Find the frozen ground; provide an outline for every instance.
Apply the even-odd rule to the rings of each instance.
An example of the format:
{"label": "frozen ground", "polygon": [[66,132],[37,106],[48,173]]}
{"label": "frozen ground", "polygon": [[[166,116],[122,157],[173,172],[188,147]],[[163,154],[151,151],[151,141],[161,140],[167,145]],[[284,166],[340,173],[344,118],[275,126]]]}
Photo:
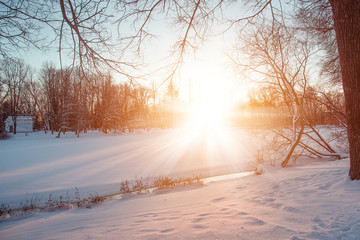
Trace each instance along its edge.
{"label": "frozen ground", "polygon": [[278,239],[359,239],[360,233],[360,186],[358,182],[350,182],[347,178],[349,160],[341,160],[283,170],[271,170],[260,176],[254,175],[242,178],[209,183],[202,186],[197,185],[174,189],[172,191],[140,195],[128,199],[107,201],[91,209],[81,208],[75,208],[71,210],[40,213],[28,217],[24,216],[18,218],[14,217],[0,223],[0,235],[2,239]]}
{"label": "frozen ground", "polygon": [[67,191],[73,192],[76,186],[84,196],[96,192],[102,195],[114,193],[119,191],[121,181],[126,179],[131,180],[137,177],[145,178],[165,175],[184,176],[202,175],[202,176],[247,170],[252,167],[249,164],[254,156],[252,138],[249,134],[242,130],[225,130],[209,132],[192,132],[188,129],[178,129],[174,130],[152,130],[148,132],[139,132],[135,134],[116,135],[110,136],[94,132],[86,134],[79,138],[70,133],[63,135],[60,139],[56,139],[54,134],[34,133],[27,136],[19,134],[8,140],[0,142],[0,203],[6,203],[14,207],[19,206],[20,202],[36,198],[41,201],[47,201],[50,192],[56,195],[65,195]]}
{"label": "frozen ground", "polygon": [[[284,169],[265,168],[264,175],[253,175],[241,178],[193,185],[134,196],[127,199],[106,201],[90,209],[78,208],[10,217],[0,221],[0,239],[7,239],[294,239],[360,239],[360,183],[348,181],[349,159],[334,161],[319,161],[308,164],[299,161],[298,166]],[[148,133],[147,141],[139,135],[103,137],[87,137],[83,139],[44,140],[50,148],[48,156],[62,154],[62,160],[73,166],[59,172],[67,174],[77,167],[75,159],[85,166],[86,171],[77,170],[78,176],[73,178],[76,183],[82,183],[81,176],[92,169],[84,164],[86,156],[94,163],[98,162],[95,147],[104,149],[104,163],[109,164],[122,156],[128,156],[128,160],[124,162],[127,169],[134,170],[127,176],[139,175],[149,167],[146,166],[131,166],[130,156],[138,156],[136,152],[137,141],[152,145],[145,156],[149,156],[156,143],[169,143],[174,136],[179,136],[179,132],[175,130],[169,132],[155,131]],[[58,168],[65,167],[55,160],[56,164],[41,168],[46,160],[32,164],[25,161],[26,156],[21,155],[25,165],[32,169],[32,177],[36,179],[37,186],[45,185]],[[4,190],[10,197],[11,193],[4,182],[5,175],[14,181],[17,176],[23,179],[22,174],[26,174],[26,168],[13,166],[0,172],[1,195]],[[17,143],[4,147],[2,141],[0,153],[15,152],[13,145],[18,149],[33,149],[42,138],[33,136],[34,145],[26,142],[25,138],[11,139]],[[78,153],[78,157],[68,161],[59,149],[88,149],[86,142],[90,145],[89,150],[93,150],[92,154]],[[70,180],[59,173],[59,179],[64,178],[64,184],[70,184]],[[125,145],[134,147],[123,155],[119,149],[129,149]],[[109,144],[109,139],[119,142],[119,146]],[[112,168],[103,167],[103,171],[112,173]],[[43,177],[39,176],[44,174],[50,169],[53,173]],[[89,186],[97,182],[89,177]],[[239,137],[246,133],[239,132],[233,135]],[[167,173],[155,168],[154,173]],[[59,189],[69,186],[58,183]],[[233,158],[224,156],[222,161]],[[156,153],[162,157],[163,150]],[[244,145],[252,143],[243,140]],[[202,157],[205,151],[197,154]],[[107,176],[99,179],[112,179]],[[198,168],[207,167],[205,163]],[[12,196],[21,195],[19,191]],[[5,161],[1,157],[1,165]],[[190,170],[183,167],[184,172]],[[107,180],[100,184],[108,184]],[[137,158],[132,163],[138,163]],[[38,170],[42,174],[35,174]],[[210,146],[211,142],[204,145]],[[6,180],[11,185],[12,181]],[[176,172],[174,167],[171,171]]]}

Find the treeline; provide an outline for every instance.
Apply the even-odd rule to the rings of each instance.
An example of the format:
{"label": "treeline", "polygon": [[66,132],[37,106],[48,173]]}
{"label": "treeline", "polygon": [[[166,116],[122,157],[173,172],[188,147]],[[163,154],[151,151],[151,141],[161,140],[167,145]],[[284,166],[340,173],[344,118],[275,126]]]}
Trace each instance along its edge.
{"label": "treeline", "polygon": [[[250,91],[247,102],[239,104],[236,108],[235,112],[232,117],[232,123],[238,126],[259,128],[258,127],[272,128],[289,126],[293,124],[292,116],[287,109],[289,100],[285,100],[280,96],[277,88],[273,86],[264,86]],[[302,114],[306,121],[313,126],[320,125],[338,125],[346,128],[345,100],[343,93],[339,90],[333,89],[325,92],[322,87],[310,87],[310,86],[305,89],[305,93],[302,97]]]}
{"label": "treeline", "polygon": [[134,83],[115,83],[113,77],[109,74],[87,75],[78,69],[58,69],[49,63],[44,65],[36,76],[30,68],[21,60],[7,60],[1,62],[0,108],[1,118],[1,131],[4,131],[4,121],[10,115],[14,123],[14,133],[16,133],[16,117],[22,115],[32,116],[35,120],[34,128],[38,130],[42,129],[46,132],[57,133],[59,137],[61,133],[70,131],[76,134],[90,130],[100,130],[106,133],[110,131],[133,131],[137,128],[147,129],[152,128],[165,128],[174,125],[173,116],[166,95],[160,96],[155,88],[151,89]]}

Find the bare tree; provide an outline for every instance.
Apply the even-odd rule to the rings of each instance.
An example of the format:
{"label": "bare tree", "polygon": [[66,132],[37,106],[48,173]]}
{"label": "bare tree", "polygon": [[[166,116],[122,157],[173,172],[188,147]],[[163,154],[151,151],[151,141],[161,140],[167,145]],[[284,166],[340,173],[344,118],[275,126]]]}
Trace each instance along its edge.
{"label": "bare tree", "polygon": [[87,132],[87,131],[90,126],[90,114],[92,103],[88,103],[89,99],[91,102],[91,89],[87,86],[91,85],[84,79],[92,79],[86,77],[81,74],[81,71],[76,71],[77,74],[75,74],[73,84],[72,82],[73,88],[72,100],[73,106],[73,127],[78,138],[81,131]]}
{"label": "bare tree", "polygon": [[[9,58],[13,58],[17,51],[26,49],[27,47],[42,49],[47,45],[44,42],[46,37],[39,34],[41,29],[46,26],[52,29],[56,29],[52,26],[56,23],[61,23],[61,21],[55,19],[54,16],[52,1],[20,0],[5,0],[0,2],[0,54],[4,59]],[[47,40],[51,42],[51,39]]]}
{"label": "bare tree", "polygon": [[304,0],[298,0],[299,6],[297,9],[297,13],[296,17],[300,24],[299,28],[307,32],[307,34],[310,34],[312,38],[316,40],[316,44],[320,47],[319,48],[325,52],[321,60],[322,71],[321,74],[327,78],[329,82],[336,85],[341,84],[341,72],[340,68],[339,55],[337,49],[336,37],[331,5],[329,1],[319,0],[314,1]]}
{"label": "bare tree", "polygon": [[110,20],[113,16],[113,9],[110,0],[81,0],[77,1],[71,0],[59,0],[59,6],[61,10],[62,23],[58,33],[59,37],[59,46],[60,54],[64,47],[65,39],[71,40],[70,48],[72,51],[73,61],[72,65],[80,68],[84,76],[89,73],[103,74],[104,68],[109,68],[131,80],[133,79],[133,75],[128,73],[125,69],[132,69],[136,66],[128,61],[120,61],[122,50],[117,47],[119,43],[115,42],[111,34],[110,25]]}
{"label": "bare tree", "polygon": [[46,96],[44,92],[44,90],[40,82],[33,79],[29,80],[25,85],[28,96],[26,100],[31,110],[31,113],[36,120],[41,120],[43,124],[44,125],[42,127],[46,134],[49,129],[50,129],[49,120],[47,117],[46,107],[47,99],[46,101]]}
{"label": "bare tree", "polygon": [[[67,55],[66,59],[71,59],[70,65],[73,67],[79,66],[83,73],[88,72],[101,74],[104,68],[109,68],[131,80],[134,74],[128,73],[130,68],[132,71],[135,65],[128,61],[121,61],[121,50],[118,43],[111,34],[111,23],[110,19],[113,18],[114,8],[114,3],[110,4],[110,0],[61,0],[57,1],[51,0],[47,1],[43,0],[38,1],[32,0],[6,0],[0,2],[0,55],[4,58],[12,58],[18,50],[25,50],[29,47],[34,47],[41,50],[53,48],[56,42],[60,58],[60,64],[64,59],[63,54]],[[65,65],[69,65],[68,60]],[[38,34],[43,32],[47,34]]]}
{"label": "bare tree", "polygon": [[174,81],[178,72],[182,66],[186,55],[197,50],[199,44],[205,40],[208,32],[213,24],[217,19],[216,13],[221,14],[223,0],[209,1],[198,0],[194,1],[183,0],[183,1],[174,0],[168,1],[161,0],[139,1],[119,0],[117,6],[120,16],[117,21],[119,31],[130,22],[134,31],[128,36],[122,38],[125,42],[125,49],[134,49],[137,53],[141,52],[143,44],[145,40],[155,36],[151,31],[151,24],[154,20],[154,16],[161,16],[165,20],[169,20],[173,23],[173,27],[181,34],[173,44],[172,50],[170,56],[172,57],[162,69],[166,69],[166,73],[163,79],[162,84]]}
{"label": "bare tree", "polygon": [[[264,79],[261,81],[266,85],[271,87],[277,91],[277,101],[280,101],[285,109],[287,109],[287,114],[291,116],[292,120],[289,131],[280,131],[274,130],[274,133],[284,139],[286,144],[286,151],[283,157],[281,165],[285,167],[293,155],[296,148],[300,147],[305,151],[316,156],[340,156],[325,140],[314,126],[306,112],[306,101],[309,90],[309,80],[307,75],[309,58],[312,53],[308,45],[308,41],[298,37],[295,29],[287,27],[283,20],[279,21],[268,21],[263,18],[263,22],[254,24],[250,34],[242,35],[242,40],[244,43],[244,52],[248,54],[250,60],[249,64],[237,63],[242,65],[246,71],[251,71],[262,75]],[[303,140],[304,135],[313,142],[317,144],[325,150],[325,152],[320,152]]]}
{"label": "bare tree", "polygon": [[7,96],[9,93],[9,88],[6,88],[5,83],[5,79],[4,81],[3,76],[0,75],[0,105],[2,105],[7,97]]}
{"label": "bare tree", "polygon": [[140,85],[139,86],[135,86],[132,93],[133,105],[133,110],[135,117],[136,115],[137,123],[138,127],[143,128],[149,129],[150,120],[149,111],[149,101],[151,94],[150,90]]}
{"label": "bare tree", "polygon": [[30,67],[20,60],[13,60],[7,59],[9,60],[3,60],[1,64],[2,64],[1,74],[6,86],[8,90],[8,96],[7,98],[10,104],[10,114],[12,118],[14,125],[14,134],[16,134],[17,124],[17,116],[21,114],[23,110],[22,108],[23,100],[22,102],[23,93],[25,90],[25,83],[30,73]]}
{"label": "bare tree", "polygon": [[72,115],[74,114],[73,110],[74,108],[74,104],[71,99],[72,95],[72,90],[73,77],[71,69],[67,69],[65,70],[60,70],[59,74],[60,74],[60,90],[59,98],[60,102],[59,115],[58,114],[59,120],[59,128],[57,138],[59,138],[62,132],[64,134],[68,131],[73,130],[72,125]]}
{"label": "bare tree", "polygon": [[53,65],[49,63],[45,63],[41,70],[40,69],[39,79],[41,83],[44,92],[45,98],[44,120],[44,121],[51,131],[52,134],[59,130],[60,120],[60,96],[61,80],[60,75],[57,69]]}
{"label": "bare tree", "polygon": [[102,99],[101,106],[102,130],[104,133],[108,133],[109,131],[114,130],[116,131],[118,128],[118,124],[120,119],[119,107],[117,103],[117,90],[113,83],[113,79],[109,73],[104,79],[102,85]]}
{"label": "bare tree", "polygon": [[5,102],[6,99],[9,93],[9,89],[7,88],[6,88],[4,79],[2,77],[0,73],[0,138],[1,138],[6,135],[5,130],[5,121],[7,117],[8,113],[7,108],[8,102]]}

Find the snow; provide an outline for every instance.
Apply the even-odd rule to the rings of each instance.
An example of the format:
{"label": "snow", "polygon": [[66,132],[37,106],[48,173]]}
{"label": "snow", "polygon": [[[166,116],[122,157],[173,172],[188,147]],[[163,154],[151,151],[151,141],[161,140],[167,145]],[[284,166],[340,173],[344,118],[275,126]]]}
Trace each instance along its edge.
{"label": "snow", "polygon": [[[0,239],[294,239],[360,239],[360,182],[348,180],[349,158],[335,161],[303,161],[292,167],[281,169],[263,166],[264,174],[246,176],[196,184],[144,194],[140,194],[120,200],[109,200],[94,206],[90,209],[75,207],[69,210],[61,210],[14,216],[0,221]],[[231,137],[238,140],[235,145],[221,146],[228,144],[220,141],[204,143],[202,137],[197,136],[186,144],[181,140],[174,142],[174,138],[184,137],[181,130],[155,131],[134,135],[108,136],[97,136],[91,135],[79,139],[70,137],[55,139],[42,135],[33,135],[28,138],[19,136],[7,141],[0,142],[1,165],[0,180],[1,203],[7,199],[19,197],[24,189],[30,192],[52,191],[69,188],[76,184],[83,186],[89,186],[90,190],[99,190],[103,187],[111,189],[110,185],[126,177],[140,176],[144,173],[151,175],[189,173],[201,169],[209,174],[215,173],[218,166],[222,166],[222,171],[232,171],[250,166],[245,157],[250,155],[251,137],[241,130],[236,131]],[[203,164],[190,162],[195,165],[189,166],[187,160],[192,156],[203,161]],[[203,144],[207,147],[207,151],[201,152],[194,151]],[[175,163],[166,165],[166,160],[170,155]],[[193,154],[180,154],[187,147]],[[237,153],[225,155],[229,147]],[[210,146],[217,146],[224,151],[216,151]],[[211,150],[216,157],[205,155]],[[241,164],[235,164],[234,159],[240,159]],[[119,162],[108,167],[114,160]],[[21,166],[11,161],[20,161]],[[12,156],[19,151],[17,158]]]}
{"label": "snow", "polygon": [[131,180],[137,177],[173,176],[216,175],[226,172],[236,172],[248,170],[253,156],[251,149],[251,136],[243,130],[234,131],[226,130],[219,132],[199,132],[195,133],[182,129],[172,130],[155,130],[133,134],[116,135],[110,136],[96,132],[91,132],[78,138],[71,134],[62,135],[60,139],[55,138],[56,134],[33,133],[28,136],[17,134],[9,140],[0,142],[0,203],[6,203],[14,207],[22,202],[36,198],[45,202],[51,192],[54,196],[65,195],[68,191],[73,193],[76,186],[84,196],[96,192],[102,195],[110,194],[119,191],[121,181],[126,179]]}

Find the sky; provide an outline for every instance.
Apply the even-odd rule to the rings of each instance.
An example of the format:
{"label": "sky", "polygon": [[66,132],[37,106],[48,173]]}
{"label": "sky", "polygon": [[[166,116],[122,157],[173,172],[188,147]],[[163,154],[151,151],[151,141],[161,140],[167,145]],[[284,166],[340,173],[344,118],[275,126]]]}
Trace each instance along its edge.
{"label": "sky", "polygon": [[[208,101],[211,105],[214,101],[222,101],[224,105],[231,105],[237,102],[247,100],[249,90],[252,86],[244,76],[240,76],[226,54],[231,54],[236,40],[236,29],[234,28],[222,35],[214,35],[223,31],[225,26],[224,22],[218,21],[213,24],[208,30],[208,34],[205,41],[198,43],[196,52],[188,51],[184,58],[184,63],[175,78],[175,85],[179,91],[179,100],[186,103],[193,102],[199,103]],[[162,14],[155,14],[149,25],[149,30],[155,37],[144,41],[143,48],[143,54],[136,59],[144,63],[137,74],[147,74],[146,81],[140,82],[149,88],[154,81],[159,87],[168,74],[163,71],[156,72],[156,70],[174,60],[174,58],[169,57],[175,43],[183,37],[186,29],[180,28],[175,24],[171,23],[171,16]],[[58,49],[58,43],[55,41],[48,51],[44,52],[36,49],[27,49],[26,51],[18,53],[19,57],[23,59],[37,70],[47,61],[53,62],[55,66],[60,67]],[[252,13],[249,5],[245,7],[241,3],[234,1],[226,5],[223,9],[225,17],[232,17],[247,16]],[[44,28],[41,34],[48,37],[49,40],[53,39],[52,29]],[[122,26],[121,30],[125,35],[130,32],[131,22]],[[71,60],[66,58],[66,53],[62,55],[65,66],[70,64]],[[120,76],[113,72],[114,79],[118,82],[122,81]],[[115,27],[111,26],[112,31],[115,36]],[[190,31],[190,37],[194,35],[192,28]]]}

